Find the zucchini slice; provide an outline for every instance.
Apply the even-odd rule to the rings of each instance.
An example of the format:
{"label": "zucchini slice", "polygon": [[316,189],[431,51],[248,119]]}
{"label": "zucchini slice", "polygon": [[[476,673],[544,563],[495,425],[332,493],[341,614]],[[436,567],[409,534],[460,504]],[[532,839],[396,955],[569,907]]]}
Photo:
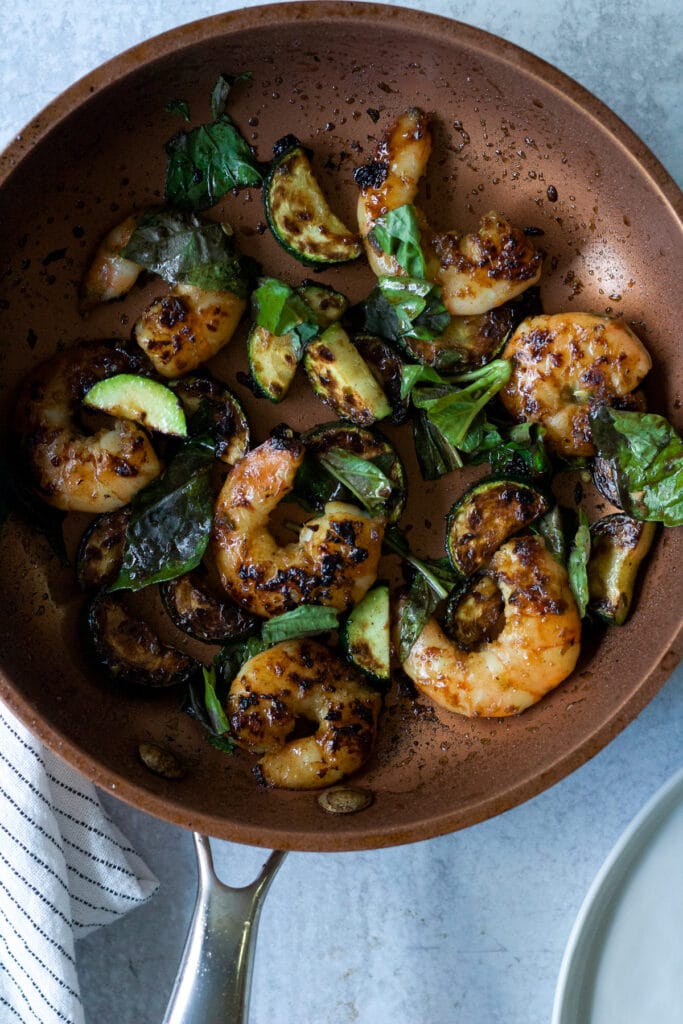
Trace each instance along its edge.
{"label": "zucchini slice", "polygon": [[194,639],[211,644],[225,643],[239,639],[256,630],[259,620],[224,596],[217,595],[199,573],[191,572],[161,584],[161,596],[164,607],[175,625]]}
{"label": "zucchini slice", "polygon": [[482,567],[501,545],[510,537],[528,525],[548,510],[549,502],[545,494],[533,484],[512,479],[489,477],[467,490],[460,500],[453,505],[447,517],[446,544],[447,553],[452,567],[466,578]]}
{"label": "zucchini slice", "polygon": [[483,314],[467,316],[453,316],[441,336],[431,340],[407,337],[401,337],[400,344],[410,358],[439,370],[453,369],[464,370],[475,369],[488,363],[500,353],[509,335],[524,318],[542,312],[539,289],[533,286],[517,298]]}
{"label": "zucchini slice", "polygon": [[288,253],[304,264],[319,266],[332,265],[357,259],[361,255],[362,245],[358,236],[353,232],[333,213],[314,176],[307,153],[295,136],[288,136],[274,145],[275,155],[264,185],[265,210],[268,223],[275,238]]}
{"label": "zucchini slice", "polygon": [[305,281],[295,289],[311,309],[322,329],[340,320],[349,306],[349,300],[341,293],[337,291],[330,286],[309,281]]}
{"label": "zucchini slice", "polygon": [[181,401],[188,417],[188,431],[191,437],[208,430],[215,437],[217,458],[231,466],[246,454],[250,446],[250,429],[244,410],[239,400],[227,386],[206,373],[187,376],[174,383],[173,387]]}
{"label": "zucchini slice", "polygon": [[163,645],[156,634],[148,624],[127,610],[119,597],[101,591],[91,602],[87,611],[88,636],[95,659],[99,667],[103,668],[111,679],[122,684],[155,688],[163,688],[187,682],[198,670],[198,662],[174,648]]}
{"label": "zucchini slice", "polygon": [[315,392],[340,416],[360,425],[369,425],[376,421],[390,416],[392,411],[388,399],[366,363],[340,324],[331,324],[320,337],[309,344],[304,357],[304,368]]}
{"label": "zucchini slice", "polygon": [[381,684],[388,682],[391,674],[390,663],[391,650],[390,645],[390,603],[388,586],[381,584],[369,591],[349,615],[340,631],[340,646],[347,659],[358,668],[374,683]]}
{"label": "zucchini slice", "polygon": [[402,374],[403,362],[390,344],[380,337],[368,334],[354,335],[354,344],[387,396],[392,409],[391,421],[398,426],[408,419],[410,408],[410,399],[401,397]]}
{"label": "zucchini slice", "polygon": [[474,575],[463,587],[455,589],[448,601],[444,615],[444,627],[446,631],[464,651],[477,649],[481,644],[492,642],[501,632],[505,623],[504,613],[505,603],[497,582],[485,573]]}
{"label": "zucchini slice", "polygon": [[250,374],[260,394],[276,404],[284,399],[295,376],[299,360],[298,353],[300,346],[291,333],[276,335],[255,323],[249,333],[247,341],[248,360]]}
{"label": "zucchini slice", "polygon": [[306,457],[298,471],[295,483],[295,492],[308,504],[321,511],[327,501],[348,501],[352,503],[356,500],[347,489],[329,474],[319,463],[319,458],[334,448],[342,449],[376,464],[392,483],[392,493],[386,504],[385,513],[389,522],[397,522],[405,507],[407,492],[407,481],[404,465],[396,450],[384,436],[377,430],[341,422],[333,422],[317,426],[300,436],[306,448]]}
{"label": "zucchini slice", "polygon": [[78,583],[84,591],[94,591],[107,586],[117,578],[123,559],[128,524],[131,512],[129,506],[115,511],[98,516],[89,526],[81,538],[76,557],[76,572]]}
{"label": "zucchini slice", "polygon": [[587,568],[589,593],[589,607],[602,619],[610,625],[622,625],[628,617],[632,604],[637,574],[641,564],[652,544],[656,531],[656,523],[636,521],[621,512],[597,520],[590,526],[591,540],[591,552]]}

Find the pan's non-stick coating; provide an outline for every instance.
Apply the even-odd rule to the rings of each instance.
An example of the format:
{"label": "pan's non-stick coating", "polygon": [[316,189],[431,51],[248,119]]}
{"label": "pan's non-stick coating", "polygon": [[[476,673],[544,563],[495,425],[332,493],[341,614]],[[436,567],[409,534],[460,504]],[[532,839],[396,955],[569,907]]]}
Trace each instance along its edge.
{"label": "pan's non-stick coating", "polygon": [[[127,336],[138,313],[163,287],[157,279],[83,320],[77,309],[78,282],[101,236],[130,211],[163,201],[164,144],[183,124],[164,108],[173,97],[188,101],[195,124],[209,119],[209,96],[219,72],[249,70],[253,79],[233,90],[229,111],[264,161],[277,138],[292,131],[312,150],[314,167],[337,212],[353,223],[356,191],[352,176],[399,111],[417,104],[435,115],[435,147],[420,202],[439,226],[471,229],[488,209],[500,209],[521,226],[535,229],[546,255],[542,294],[546,309],[621,313],[636,327],[655,358],[649,389],[651,405],[677,421],[681,360],[672,299],[677,293],[676,257],[681,245],[675,189],[658,163],[628,129],[576,84],[517,48],[471,28],[426,14],[370,5],[313,3],[256,8],[190,25],[133,49],[76,85],[37,118],[0,159],[0,382],[6,438],[17,384],[34,363],[83,338]],[[63,569],[40,538],[12,519],[1,534],[0,693],[39,736],[103,787],[154,814],[217,836],[267,846],[321,850],[371,847],[410,841],[467,826],[534,794],[583,762],[632,719],[673,669],[682,602],[680,530],[660,534],[638,597],[637,611],[627,625],[585,645],[576,673],[541,703],[514,720],[470,720],[445,714],[394,686],[387,698],[376,754],[357,781],[374,792],[374,803],[360,814],[334,817],[322,812],[314,794],[265,791],[257,786],[248,755],[227,756],[213,749],[179,706],[177,694],[122,694],[92,671],[83,654],[81,604],[72,569]],[[412,484],[406,516],[414,548],[432,556],[443,553],[444,515],[476,470],[425,485],[419,477],[407,428],[387,431],[403,451]],[[247,406],[256,443],[283,419],[296,429],[332,418],[301,379],[281,407],[257,400],[235,378],[246,364],[242,333],[215,362],[214,370],[234,387]],[[239,248],[261,260],[266,271],[297,284],[307,272],[279,249],[266,229],[259,189],[226,196],[215,212],[234,224]],[[171,746],[189,765],[185,779],[173,782],[154,776],[138,761],[137,745],[145,739]],[[327,271],[318,278],[359,300],[372,285],[366,264]],[[74,516],[68,529],[71,547],[88,520]],[[147,612],[160,614],[154,597]]]}

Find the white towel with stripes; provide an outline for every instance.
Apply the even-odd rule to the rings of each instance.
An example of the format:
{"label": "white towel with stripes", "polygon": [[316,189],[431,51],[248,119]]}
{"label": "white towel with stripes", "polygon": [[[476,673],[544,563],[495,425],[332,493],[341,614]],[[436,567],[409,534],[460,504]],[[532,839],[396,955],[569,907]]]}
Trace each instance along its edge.
{"label": "white towel with stripes", "polygon": [[115,919],[149,899],[159,884],[105,812],[92,785],[44,747],[0,704],[0,1023],[5,1024],[84,1024],[73,940]]}

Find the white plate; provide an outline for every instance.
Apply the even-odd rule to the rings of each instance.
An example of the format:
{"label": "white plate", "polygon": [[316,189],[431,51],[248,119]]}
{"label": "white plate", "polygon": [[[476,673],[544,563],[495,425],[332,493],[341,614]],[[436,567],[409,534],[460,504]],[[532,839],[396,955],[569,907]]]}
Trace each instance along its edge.
{"label": "white plate", "polygon": [[573,927],[560,969],[551,1024],[683,1024],[683,769],[656,793],[620,838],[592,884]]}

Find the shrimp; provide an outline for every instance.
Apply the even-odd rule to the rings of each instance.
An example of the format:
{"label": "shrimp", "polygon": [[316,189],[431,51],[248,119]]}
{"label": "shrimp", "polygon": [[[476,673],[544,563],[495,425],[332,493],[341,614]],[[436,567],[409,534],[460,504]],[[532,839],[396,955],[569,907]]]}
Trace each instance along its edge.
{"label": "shrimp", "polygon": [[161,465],[146,433],[135,423],[121,418],[89,435],[78,423],[77,416],[82,397],[98,380],[123,372],[134,372],[135,362],[129,354],[103,341],[95,341],[60,353],[34,369],[21,388],[16,409],[15,424],[23,452],[28,460],[37,491],[45,502],[60,509],[96,513],[112,511],[130,502],[133,496],[160,473]]}
{"label": "shrimp", "polygon": [[[251,752],[263,755],[255,770],[261,781],[270,786],[291,789],[319,789],[333,784],[359,769],[372,753],[382,697],[362,681],[359,675],[330,650],[317,641],[304,639],[281,642],[249,659],[232,683],[227,702],[227,710],[233,734],[239,746]],[[304,720],[317,725],[314,733],[298,738],[290,738],[297,725]]]}
{"label": "shrimp", "polygon": [[81,310],[86,313],[95,306],[124,296],[132,288],[143,268],[141,265],[123,257],[121,253],[130,240],[138,221],[138,217],[132,214],[111,230],[101,242],[83,280],[81,287]]}
{"label": "shrimp", "polygon": [[141,316],[135,324],[134,333],[136,341],[145,352],[160,375],[169,378],[184,376],[215,355],[231,339],[246,308],[246,300],[230,292],[204,290],[192,285],[179,283],[165,296],[156,300]]}
{"label": "shrimp", "polygon": [[235,464],[230,471],[216,502],[213,535],[215,559],[225,589],[238,604],[263,617],[278,615],[303,603],[318,603],[346,611],[361,599],[376,579],[385,524],[383,516],[372,518],[355,506],[337,501],[327,502],[322,514],[302,525],[298,541],[280,546],[267,528],[269,516],[281,499],[292,490],[296,472],[304,457],[304,447],[300,442],[272,437]]}
{"label": "shrimp", "polygon": [[589,413],[592,405],[610,403],[631,393],[641,382],[651,368],[651,358],[642,343],[624,321],[585,313],[562,313],[528,318],[519,325],[501,355],[512,362],[512,374],[500,397],[508,412],[517,420],[541,423],[545,427],[547,444],[558,454],[566,456],[590,456],[596,454],[591,435]]}
{"label": "shrimp", "polygon": [[[499,213],[489,212],[482,219],[477,233],[463,234],[457,231],[440,232],[433,229],[422,212],[416,209],[428,279],[441,287],[443,304],[452,316],[480,315],[507,302],[538,282],[542,268],[542,257],[521,229],[515,228]],[[377,275],[395,276],[403,272],[394,255],[384,254],[372,231],[377,220],[389,211],[413,202],[430,155],[432,143],[428,117],[421,111],[413,108],[401,115],[387,137],[378,147],[376,159],[355,174],[362,191],[358,202],[358,220],[370,266]]]}
{"label": "shrimp", "polygon": [[539,536],[523,536],[504,543],[494,555],[484,573],[498,587],[502,600],[502,627],[494,639],[477,645],[477,649],[465,651],[446,635],[433,617],[427,622],[402,667],[420,690],[447,710],[470,717],[501,717],[517,714],[536,702],[571,674],[579,655],[581,622],[566,571],[554,560]]}

